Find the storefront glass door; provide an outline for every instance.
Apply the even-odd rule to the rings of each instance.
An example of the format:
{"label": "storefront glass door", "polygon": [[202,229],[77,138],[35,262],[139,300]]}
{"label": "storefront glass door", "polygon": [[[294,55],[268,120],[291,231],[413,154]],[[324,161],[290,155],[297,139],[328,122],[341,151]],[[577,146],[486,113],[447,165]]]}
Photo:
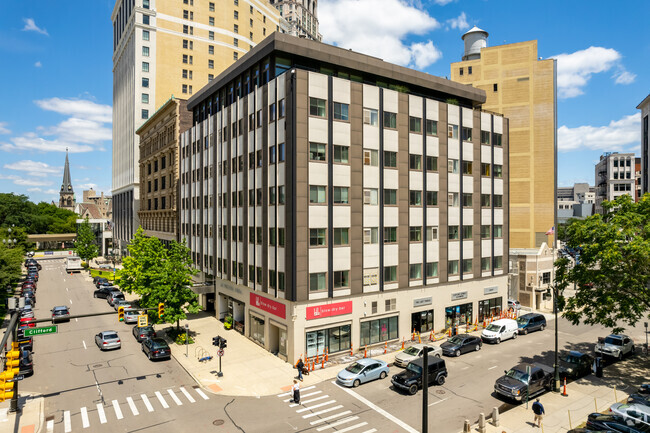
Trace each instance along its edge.
{"label": "storefront glass door", "polygon": [[264,332],[264,326],[265,322],[264,320],[250,314],[250,319],[251,327],[250,334],[251,338],[259,344],[263,346],[265,345]]}
{"label": "storefront glass door", "polygon": [[433,330],[433,316],[434,318],[433,310],[428,310],[419,312],[412,313],[412,323],[411,330],[415,330],[415,332],[422,333],[429,332]]}
{"label": "storefront glass door", "polygon": [[473,308],[472,303],[469,303],[460,305],[446,308],[445,311],[446,320],[445,321],[447,328],[452,327],[458,328],[458,326],[464,325],[472,321],[473,313]]}

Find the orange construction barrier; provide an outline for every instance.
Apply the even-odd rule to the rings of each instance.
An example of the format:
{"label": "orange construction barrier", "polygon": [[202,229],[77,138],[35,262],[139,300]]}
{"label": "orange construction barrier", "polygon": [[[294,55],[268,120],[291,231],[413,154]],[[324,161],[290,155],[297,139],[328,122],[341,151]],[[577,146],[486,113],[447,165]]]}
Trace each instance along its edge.
{"label": "orange construction barrier", "polygon": [[404,350],[405,340],[403,336],[403,339],[401,349]]}
{"label": "orange construction barrier", "polygon": [[350,352],[350,356],[353,356],[353,346],[351,343]]}
{"label": "orange construction barrier", "polygon": [[324,367],[325,359],[323,356],[321,363],[321,369],[325,368]]}
{"label": "orange construction barrier", "polygon": [[384,354],[388,353],[387,352],[387,342],[385,342],[384,350]]}
{"label": "orange construction barrier", "polygon": [[367,346],[366,344],[364,351],[364,358],[367,358]]}
{"label": "orange construction barrier", "polygon": [[325,361],[328,361],[328,350],[326,347],[325,352]]}
{"label": "orange construction barrier", "polygon": [[415,341],[415,333],[416,335],[415,331],[415,328],[413,328],[412,337],[412,341]]}
{"label": "orange construction barrier", "polygon": [[420,344],[422,343],[420,335],[420,333],[416,334],[418,335],[418,343]]}

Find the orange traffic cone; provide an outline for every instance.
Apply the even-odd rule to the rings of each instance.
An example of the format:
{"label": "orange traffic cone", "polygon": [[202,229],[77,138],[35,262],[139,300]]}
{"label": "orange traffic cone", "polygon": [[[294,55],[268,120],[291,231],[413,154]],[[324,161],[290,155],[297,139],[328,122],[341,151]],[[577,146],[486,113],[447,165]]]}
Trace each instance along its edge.
{"label": "orange traffic cone", "polygon": [[448,336],[451,337],[451,332],[452,334],[451,326],[448,330]]}
{"label": "orange traffic cone", "polygon": [[387,342],[385,342],[384,350],[384,354],[388,353],[387,352]]}
{"label": "orange traffic cone", "polygon": [[434,341],[433,336],[433,334],[434,336],[433,331],[431,331],[429,339],[429,341]]}
{"label": "orange traffic cone", "polygon": [[351,344],[350,349],[350,356],[353,356],[353,344]]}
{"label": "orange traffic cone", "polygon": [[420,333],[416,334],[418,335],[418,343],[421,344],[421,340]]}
{"label": "orange traffic cone", "polygon": [[566,377],[564,378],[563,389],[562,396],[568,396],[566,389]]}
{"label": "orange traffic cone", "polygon": [[325,361],[328,361],[328,350],[326,347],[325,352]]}
{"label": "orange traffic cone", "polygon": [[321,361],[321,369],[322,369],[324,368],[325,358],[323,357]]}
{"label": "orange traffic cone", "polygon": [[403,339],[401,349],[404,350],[405,340],[403,336]]}
{"label": "orange traffic cone", "polygon": [[412,337],[412,341],[415,341],[415,328],[413,328]]}
{"label": "orange traffic cone", "polygon": [[364,351],[364,358],[367,358],[367,346],[366,344]]}

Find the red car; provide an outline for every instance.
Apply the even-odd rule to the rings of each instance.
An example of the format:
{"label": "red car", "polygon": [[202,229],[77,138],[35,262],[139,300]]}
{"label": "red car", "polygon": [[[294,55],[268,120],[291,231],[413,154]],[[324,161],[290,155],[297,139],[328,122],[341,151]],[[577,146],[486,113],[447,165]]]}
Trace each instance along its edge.
{"label": "red car", "polygon": [[31,317],[24,317],[20,319],[19,329],[23,329],[23,327],[27,327],[32,328],[36,327],[35,318]]}
{"label": "red car", "polygon": [[27,288],[31,288],[35,290],[36,289],[36,285],[34,282],[30,281],[24,281],[22,285],[22,289],[24,290]]}

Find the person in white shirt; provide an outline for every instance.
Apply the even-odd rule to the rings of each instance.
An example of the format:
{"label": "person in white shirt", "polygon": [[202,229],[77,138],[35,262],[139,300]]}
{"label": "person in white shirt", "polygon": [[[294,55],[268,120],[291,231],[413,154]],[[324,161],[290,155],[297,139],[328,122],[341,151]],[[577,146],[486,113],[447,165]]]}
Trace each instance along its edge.
{"label": "person in white shirt", "polygon": [[300,401],[300,394],[299,383],[297,379],[294,379],[293,382],[292,388],[293,398],[291,401],[292,403],[301,404]]}

